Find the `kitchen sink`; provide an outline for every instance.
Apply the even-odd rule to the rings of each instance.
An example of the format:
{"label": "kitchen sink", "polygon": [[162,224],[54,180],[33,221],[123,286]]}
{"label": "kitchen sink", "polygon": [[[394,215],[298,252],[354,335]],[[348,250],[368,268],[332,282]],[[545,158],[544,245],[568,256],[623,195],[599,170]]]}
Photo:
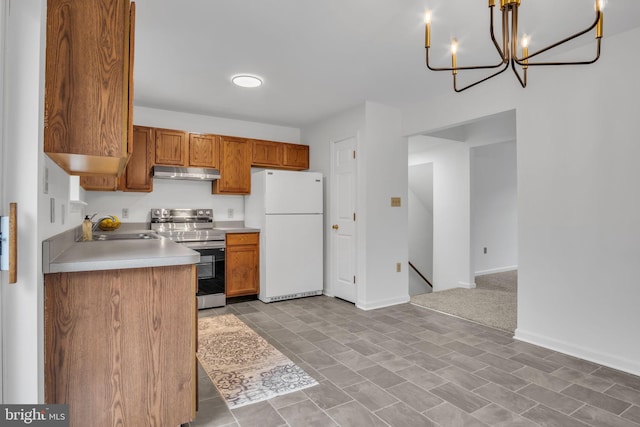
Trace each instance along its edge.
{"label": "kitchen sink", "polygon": [[92,236],[94,241],[120,240],[143,240],[158,239],[159,237],[157,234],[153,233],[97,233]]}

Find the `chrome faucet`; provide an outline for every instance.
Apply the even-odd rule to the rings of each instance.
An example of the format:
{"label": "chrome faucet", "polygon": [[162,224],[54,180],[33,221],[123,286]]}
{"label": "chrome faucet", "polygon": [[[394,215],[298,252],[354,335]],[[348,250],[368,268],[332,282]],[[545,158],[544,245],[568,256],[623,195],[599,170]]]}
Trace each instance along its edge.
{"label": "chrome faucet", "polygon": [[115,218],[111,215],[107,215],[100,217],[95,221],[93,221],[93,219],[97,214],[98,213],[93,213],[95,214],[91,215],[90,219],[92,222],[92,231],[96,231],[101,221],[103,221],[105,219],[111,219],[115,222]]}

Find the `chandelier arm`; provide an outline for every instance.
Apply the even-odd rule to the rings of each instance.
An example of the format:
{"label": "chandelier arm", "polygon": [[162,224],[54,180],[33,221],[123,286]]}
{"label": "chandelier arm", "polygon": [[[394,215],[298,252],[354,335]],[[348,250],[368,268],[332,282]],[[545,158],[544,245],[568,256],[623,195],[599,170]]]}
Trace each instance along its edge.
{"label": "chandelier arm", "polygon": [[455,67],[456,68],[448,67],[431,67],[429,59],[429,47],[426,47],[426,64],[429,69],[433,71],[449,71],[468,70],[489,69],[493,69],[501,66],[505,63],[502,61],[494,65],[479,66],[475,66]]}
{"label": "chandelier arm", "polygon": [[[595,58],[591,60],[579,61],[568,61],[562,62],[564,61],[554,62],[542,62],[534,63],[530,62],[526,65],[533,66],[541,66],[564,65],[587,65],[595,63],[600,57],[601,51],[601,39],[597,38],[597,50]],[[520,65],[524,65],[516,57],[515,62]]]}
{"label": "chandelier arm", "polygon": [[[509,64],[508,61],[503,67],[502,69],[494,73],[489,76],[475,82],[464,87],[460,89],[457,88],[457,85],[456,74],[453,75],[453,83],[454,91],[458,93],[475,86],[488,80],[504,72],[508,68]],[[502,65],[504,64],[499,64]]]}
{"label": "chandelier arm", "polygon": [[522,78],[518,72],[518,71],[515,66],[516,62],[513,60],[511,60],[511,67],[519,82],[523,88],[526,88],[527,80],[527,72],[526,67],[523,71],[524,75],[524,79]]}
{"label": "chandelier arm", "polygon": [[492,41],[495,47],[503,61],[504,61],[505,55],[503,50],[499,45],[496,39],[494,29],[494,11],[495,5],[491,5],[490,8],[490,33]]}
{"label": "chandelier arm", "polygon": [[[520,65],[524,65],[522,61],[527,60],[547,51],[563,44],[587,33],[595,28],[601,18],[602,12],[597,10],[595,22],[587,28],[566,38],[559,41],[528,55],[527,57],[519,58],[516,56],[514,56],[514,60]],[[529,63],[530,66],[535,64]],[[568,64],[574,64],[573,62]]]}

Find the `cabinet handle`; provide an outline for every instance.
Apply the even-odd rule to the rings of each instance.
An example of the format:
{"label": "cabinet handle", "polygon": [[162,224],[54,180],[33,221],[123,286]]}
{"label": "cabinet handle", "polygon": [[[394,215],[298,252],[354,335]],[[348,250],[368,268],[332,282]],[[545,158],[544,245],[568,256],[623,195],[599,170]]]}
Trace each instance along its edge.
{"label": "cabinet handle", "polygon": [[337,230],[339,229],[339,225],[338,224],[334,224],[332,227],[332,229]]}

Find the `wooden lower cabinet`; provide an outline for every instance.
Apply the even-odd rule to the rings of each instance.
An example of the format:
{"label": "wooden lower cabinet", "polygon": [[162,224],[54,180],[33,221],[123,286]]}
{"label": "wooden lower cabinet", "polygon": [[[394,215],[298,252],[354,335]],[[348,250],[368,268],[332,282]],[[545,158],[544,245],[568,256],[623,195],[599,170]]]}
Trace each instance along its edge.
{"label": "wooden lower cabinet", "polygon": [[194,295],[196,291],[196,274],[194,265],[45,274],[45,402],[52,404],[69,404],[70,427],[142,426],[173,427],[189,421],[195,417],[196,367],[195,359],[196,341],[196,312]]}
{"label": "wooden lower cabinet", "polygon": [[259,292],[259,233],[228,233],[226,237],[226,270],[225,274],[226,286],[226,297],[233,297],[251,295],[257,295]]}

